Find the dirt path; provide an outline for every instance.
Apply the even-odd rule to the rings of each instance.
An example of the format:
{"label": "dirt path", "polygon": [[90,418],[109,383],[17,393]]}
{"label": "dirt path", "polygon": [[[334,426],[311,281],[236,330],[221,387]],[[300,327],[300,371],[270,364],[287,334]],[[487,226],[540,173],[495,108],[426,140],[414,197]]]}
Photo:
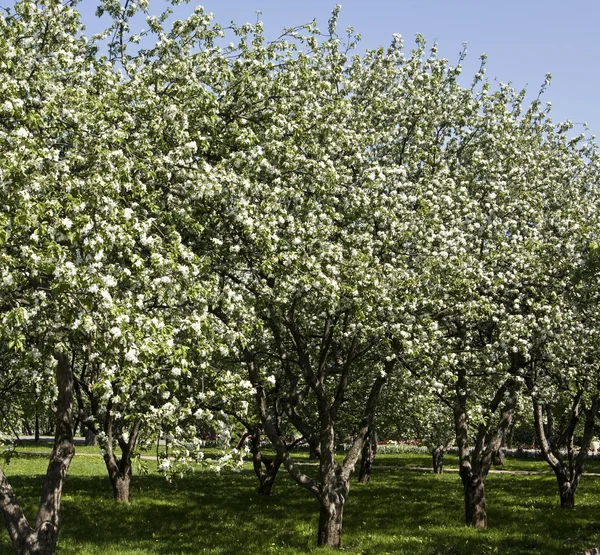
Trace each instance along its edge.
{"label": "dirt path", "polygon": [[[493,474],[525,475],[552,475],[554,471],[537,471],[515,470],[508,470],[490,469],[488,473]],[[375,465],[371,468],[376,469],[378,468],[383,469],[403,469],[411,471],[417,471],[432,472],[432,469],[428,467],[404,466],[380,465]],[[448,467],[444,466],[444,472],[451,472],[458,473],[459,469],[452,467]],[[600,477],[600,473],[584,472],[585,477],[586,476]]]}

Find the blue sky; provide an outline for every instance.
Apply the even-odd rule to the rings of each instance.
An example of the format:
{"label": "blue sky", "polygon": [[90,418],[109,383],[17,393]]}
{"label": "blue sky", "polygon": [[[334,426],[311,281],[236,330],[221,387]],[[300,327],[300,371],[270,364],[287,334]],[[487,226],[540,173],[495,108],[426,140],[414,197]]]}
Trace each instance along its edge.
{"label": "blue sky", "polygon": [[[465,63],[465,83],[478,66],[480,53],[488,54],[487,78],[512,83],[518,89],[527,86],[531,97],[536,96],[547,72],[554,76],[545,98],[553,104],[553,120],[558,121],[569,119],[576,123],[587,122],[591,133],[600,135],[600,113],[597,90],[600,84],[600,0],[342,0],[341,28],[351,25],[362,35],[361,49],[388,44],[393,33],[403,34],[407,48],[412,47],[414,36],[419,32],[430,42],[437,40],[441,56],[456,60],[464,42],[468,42],[468,57]],[[207,0],[193,1],[178,8],[177,15],[183,16],[199,3],[215,14],[215,19],[221,23],[255,21],[257,9],[262,12],[261,17],[268,37],[276,37],[283,28],[302,24],[317,18],[321,28],[326,29],[329,13],[336,3],[322,0]],[[80,8],[91,31],[97,24],[93,19],[95,0],[83,0]],[[150,6],[163,7],[164,0],[150,0]]]}

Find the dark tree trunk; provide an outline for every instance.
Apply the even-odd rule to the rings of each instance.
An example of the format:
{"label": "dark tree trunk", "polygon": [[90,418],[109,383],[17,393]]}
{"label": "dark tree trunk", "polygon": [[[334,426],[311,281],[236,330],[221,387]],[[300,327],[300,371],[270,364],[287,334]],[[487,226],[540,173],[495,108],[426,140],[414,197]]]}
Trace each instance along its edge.
{"label": "dark tree trunk", "polygon": [[361,463],[358,481],[363,484],[369,483],[371,477],[372,465],[375,459],[377,448],[377,435],[375,431],[370,431],[363,447],[361,455]]}
{"label": "dark tree trunk", "polygon": [[[132,456],[135,450],[137,444],[137,440],[141,432],[142,420],[137,420],[132,424],[128,434],[125,433],[120,422],[113,420],[112,407],[109,401],[103,425],[103,430],[106,436],[101,445],[104,450],[104,459],[111,483],[114,500],[118,502],[124,502],[126,503],[130,501],[130,487],[132,476]],[[116,441],[120,450],[120,457],[115,454],[114,449],[114,430],[118,430]]]}
{"label": "dark tree trunk", "polygon": [[[483,448],[483,440],[485,435],[485,430],[482,426],[478,431],[476,448],[470,453],[468,438],[469,432],[467,405],[467,386],[465,369],[461,368],[458,375],[456,400],[453,410],[454,414],[456,437],[459,453],[459,472],[463,483],[465,514],[465,525],[480,528],[486,528],[487,522],[485,495],[485,480],[479,473],[474,471],[472,462],[479,466]],[[485,472],[485,467],[481,470]]]}
{"label": "dark tree trunk", "polygon": [[[492,464],[493,454],[499,450],[504,442],[506,434],[512,423],[517,400],[519,386],[517,381],[510,377],[497,388],[494,396],[488,406],[488,415],[499,413],[499,419],[495,427],[485,422],[479,424],[473,448],[469,446],[468,393],[466,368],[459,367],[456,385],[456,395],[453,408],[456,438],[459,454],[459,472],[463,483],[466,525],[482,529],[487,528],[487,520],[485,490],[485,482]],[[519,367],[520,361],[518,357],[513,357],[511,365],[511,374],[515,375]]]}
{"label": "dark tree trunk", "polygon": [[[552,407],[544,405],[534,398],[533,403],[534,423],[544,458],[554,472],[557,480],[561,508],[570,509],[575,508],[575,496],[580,478],[583,473],[585,460],[592,440],[597,413],[600,407],[600,398],[598,394],[593,395],[589,407],[582,406],[582,392],[578,392],[573,398],[570,415],[565,429],[561,431],[561,436],[566,438],[567,450],[567,456],[566,461],[559,451],[560,445],[551,445],[549,439],[555,433],[553,420],[551,416]],[[577,425],[582,412],[585,416],[584,430],[581,448],[576,454],[573,449],[573,442]],[[544,412],[547,416],[548,424],[544,426]]]}
{"label": "dark tree trunk", "polygon": [[105,462],[111,482],[114,500],[118,502],[130,503],[130,487],[132,475],[132,464],[130,451],[127,448],[122,450],[121,458],[118,458],[112,451],[105,454],[104,457]]}
{"label": "dark tree trunk", "polygon": [[263,458],[263,462],[265,466],[265,469],[259,478],[260,484],[257,492],[262,495],[271,496],[273,488],[278,471],[282,463],[282,459],[278,457],[274,459],[267,459]]}
{"label": "dark tree trunk", "polygon": [[314,461],[319,460],[319,455],[318,451],[313,445],[309,443],[309,459],[310,461]]}
{"label": "dark tree trunk", "polygon": [[[322,481],[321,491],[318,499],[321,505],[318,535],[318,545],[337,548],[341,547],[343,511],[345,502],[349,493],[350,479],[350,473],[344,473],[335,459],[333,428],[327,433],[329,441],[323,441],[321,447],[322,462],[320,466]],[[357,459],[362,449],[356,452]]]}
{"label": "dark tree trunk", "polygon": [[318,545],[337,548],[341,546],[343,511],[345,498],[337,495],[332,495],[320,500],[321,504],[318,535]]}
{"label": "dark tree trunk", "polygon": [[260,444],[260,435],[257,430],[253,430],[251,444],[251,448],[253,459],[253,465],[255,473],[259,481],[259,486],[257,492],[262,495],[271,496],[276,477],[283,460],[278,452],[274,458],[266,457],[262,454]]}
{"label": "dark tree trunk", "polygon": [[487,526],[487,518],[485,492],[485,479],[471,472],[465,477],[461,471],[461,476],[463,479],[465,508],[465,522],[467,526],[472,526],[476,528],[485,529]]}
{"label": "dark tree trunk", "polygon": [[443,446],[436,446],[432,451],[432,460],[433,472],[436,474],[443,474],[443,465],[445,450]]}
{"label": "dark tree trunk", "polygon": [[566,509],[575,509],[575,489],[572,484],[562,472],[560,476],[557,472],[556,472],[558,485],[560,500],[560,507]]}
{"label": "dark tree trunk", "polygon": [[56,373],[58,392],[56,419],[56,431],[53,451],[51,455],[41,496],[35,528],[30,525],[23,512],[22,507],[0,467],[0,509],[17,555],[54,555],[61,525],[60,501],[67,472],[74,453],[72,421],[73,389],[73,376],[70,362],[67,354],[61,353],[57,355],[57,366]]}
{"label": "dark tree trunk", "polygon": [[504,466],[505,454],[503,449],[498,449],[500,450],[494,451],[492,458],[492,464],[495,466]]}
{"label": "dark tree trunk", "polygon": [[85,445],[88,446],[96,446],[98,442],[97,443],[97,438],[95,433],[91,430],[87,429],[85,433]]}
{"label": "dark tree trunk", "polygon": [[[318,452],[320,476],[320,481],[302,472],[291,458],[288,449],[272,416],[265,391],[262,385],[254,354],[246,350],[244,354],[250,380],[255,387],[257,407],[261,420],[262,427],[280,456],[285,467],[297,483],[308,490],[316,496],[321,506],[317,541],[319,546],[339,548],[341,543],[343,508],[349,491],[350,479],[369,432],[372,426],[378,399],[387,376],[394,367],[395,361],[386,362],[385,371],[374,380],[365,406],[360,429],[349,448],[342,464],[335,460],[335,422],[349,378],[350,358],[342,373],[336,394],[333,400],[327,394],[320,379],[316,379],[305,355],[304,347],[299,343],[301,358],[308,376],[309,386],[315,396],[318,414],[318,426],[302,418],[295,410],[294,405],[288,410],[292,423]],[[299,399],[301,395],[295,395],[292,399]]]}
{"label": "dark tree trunk", "polygon": [[35,418],[35,435],[34,437],[35,443],[38,443],[40,438],[40,428],[39,417],[38,412],[37,403],[36,401]]}
{"label": "dark tree trunk", "polygon": [[124,473],[121,473],[111,478],[111,482],[113,490],[114,500],[118,502],[123,502],[127,503],[130,502],[130,486],[132,474],[131,464],[130,463],[127,469]]}

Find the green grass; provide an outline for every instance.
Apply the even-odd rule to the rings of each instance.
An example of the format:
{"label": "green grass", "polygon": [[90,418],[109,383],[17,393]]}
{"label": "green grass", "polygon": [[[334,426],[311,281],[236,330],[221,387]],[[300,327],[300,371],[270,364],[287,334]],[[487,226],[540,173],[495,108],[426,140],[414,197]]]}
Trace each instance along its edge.
{"label": "green grass", "polygon": [[[378,453],[374,463],[375,466],[396,466],[405,467],[410,466],[430,468],[432,464],[431,456],[427,454],[390,454]],[[494,470],[509,471],[552,472],[548,464],[542,459],[516,458],[510,458],[506,457],[504,465],[491,468]],[[458,469],[458,455],[446,454],[444,457],[444,467],[447,469]],[[600,459],[588,459],[585,464],[585,471],[591,473],[600,473]]]}
{"label": "green grass", "polygon": [[[328,554],[336,551],[316,549],[318,502],[290,479],[284,471],[280,473],[273,497],[265,498],[255,494],[256,480],[249,467],[240,473],[225,472],[219,475],[200,470],[193,475],[170,484],[155,473],[134,477],[131,505],[115,505],[102,458],[74,457],[63,496],[63,524],[58,551],[59,555],[163,555],[277,553],[288,555],[310,553]],[[477,531],[464,527],[460,478],[450,471],[439,477],[425,471],[410,471],[405,468],[375,468],[369,486],[353,483],[345,510],[344,527],[344,552],[369,555],[399,554],[422,555],[521,554],[568,555],[600,544],[600,478],[583,476],[578,494],[576,510],[567,511],[559,509],[554,477],[546,474],[530,476],[495,474],[488,478],[488,531]],[[23,456],[16,459],[5,469],[19,496],[25,503],[28,516],[34,516],[46,462],[44,457]],[[427,466],[429,459],[418,455],[387,455],[379,457],[378,465],[403,466]],[[546,470],[543,462],[507,460],[506,468]],[[6,532],[0,533],[0,553],[13,553]],[[448,456],[448,466],[454,463]],[[313,473],[317,468],[307,467]]]}

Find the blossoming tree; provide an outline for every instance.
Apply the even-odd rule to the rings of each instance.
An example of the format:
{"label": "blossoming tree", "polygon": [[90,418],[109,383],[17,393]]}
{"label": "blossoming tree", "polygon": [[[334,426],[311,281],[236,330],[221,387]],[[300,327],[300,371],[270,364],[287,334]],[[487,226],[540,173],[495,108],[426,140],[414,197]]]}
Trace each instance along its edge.
{"label": "blossoming tree", "polygon": [[[580,356],[589,344],[577,336],[596,322],[594,241],[597,171],[595,147],[568,137],[569,125],[555,128],[539,100],[523,111],[524,95],[501,83],[496,91],[484,79],[484,63],[469,87],[459,84],[461,66],[452,66],[420,37],[408,55],[398,34],[389,46],[353,56],[354,33],[342,40],[337,32],[338,5],[324,35],[314,23],[293,29],[267,44],[260,23],[222,29],[198,6],[189,18],[166,28],[168,16],[149,16],[148,2],[102,0],[99,8],[113,19],[103,42],[85,40],[77,12],[56,0],[18,0],[14,12],[0,14],[0,146],[0,339],[7,375],[20,372],[49,399],[57,398],[57,433],[36,525],[29,524],[4,474],[0,475],[1,510],[18,553],[53,553],[60,525],[60,493],[73,452],[73,394],[90,428],[100,434],[116,499],[128,500],[132,455],[139,437],[163,430],[179,438],[177,455],[183,466],[198,449],[198,421],[221,416],[224,435],[229,431],[227,412],[254,413],[294,480],[315,495],[320,505],[318,545],[341,546],[343,511],[355,465],[372,430],[381,389],[399,365],[412,376],[392,383],[408,396],[424,391],[452,407],[468,525],[486,527],[485,482],[492,460],[510,426],[526,381],[535,403],[545,383],[538,362],[571,371],[565,361],[578,360],[579,371],[589,376],[596,362]],[[284,441],[291,427],[309,443],[320,464],[317,478],[304,473]],[[141,11],[148,25],[143,44],[129,27]],[[343,463],[334,456],[340,439],[349,444]],[[220,468],[235,458],[230,452],[216,465]],[[162,470],[174,471],[172,462],[165,458]]]}

